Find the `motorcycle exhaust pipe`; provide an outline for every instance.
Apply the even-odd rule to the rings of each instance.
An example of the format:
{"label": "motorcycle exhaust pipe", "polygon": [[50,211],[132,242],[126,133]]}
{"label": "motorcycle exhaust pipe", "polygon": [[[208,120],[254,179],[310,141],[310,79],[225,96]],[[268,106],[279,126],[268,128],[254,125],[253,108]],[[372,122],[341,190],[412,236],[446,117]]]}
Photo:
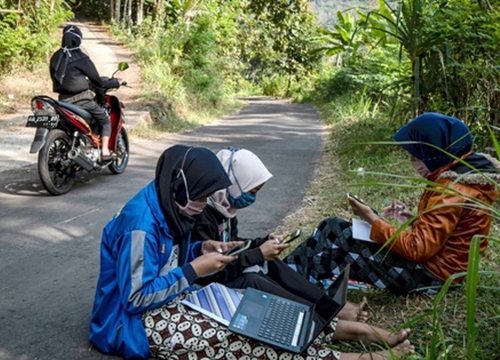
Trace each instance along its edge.
{"label": "motorcycle exhaust pipe", "polygon": [[91,160],[89,158],[82,154],[80,149],[71,149],[68,154],[68,158],[72,160],[77,164],[87,171],[89,171],[93,170],[96,166],[96,164]]}

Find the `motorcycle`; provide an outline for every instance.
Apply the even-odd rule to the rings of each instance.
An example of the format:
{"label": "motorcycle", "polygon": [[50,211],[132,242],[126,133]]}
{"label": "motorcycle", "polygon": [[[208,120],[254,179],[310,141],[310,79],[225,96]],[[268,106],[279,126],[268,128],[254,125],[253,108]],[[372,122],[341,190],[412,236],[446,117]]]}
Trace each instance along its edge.
{"label": "motorcycle", "polygon": [[[109,142],[109,148],[116,156],[111,159],[103,160],[101,140],[97,123],[93,120],[91,114],[71,103],[56,100],[48,96],[40,95],[32,98],[31,105],[33,114],[28,117],[26,127],[36,127],[36,133],[30,149],[30,153],[38,153],[38,172],[42,185],[52,195],[61,195],[67,193],[74,183],[77,173],[84,171],[97,171],[107,168],[114,174],[120,174],[124,172],[129,160],[129,141],[127,132],[124,126],[123,105],[116,96],[107,94],[112,87],[103,88],[105,102],[103,106],[109,116],[112,130]],[[102,77],[104,83],[110,79],[114,79],[114,75],[119,71],[124,71],[130,66],[125,62],[121,62],[111,78]],[[114,89],[127,85],[125,80]]]}

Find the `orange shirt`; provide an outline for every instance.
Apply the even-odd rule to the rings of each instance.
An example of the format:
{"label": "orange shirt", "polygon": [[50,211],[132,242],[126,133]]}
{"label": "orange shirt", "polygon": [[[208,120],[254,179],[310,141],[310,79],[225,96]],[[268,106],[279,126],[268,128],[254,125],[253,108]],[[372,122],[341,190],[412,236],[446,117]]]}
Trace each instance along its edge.
{"label": "orange shirt", "polygon": [[[488,235],[491,223],[491,210],[477,208],[479,204],[487,208],[498,198],[498,190],[496,186],[486,180],[483,175],[478,174],[464,175],[458,176],[455,172],[447,171],[442,174],[435,180],[436,186],[425,190],[420,200],[418,208],[418,218],[413,222],[411,231],[402,231],[389,243],[388,248],[410,261],[421,264],[436,277],[444,281],[452,274],[467,270],[469,250],[471,240],[474,235]],[[378,218],[373,224],[371,231],[371,239],[383,244],[397,232],[397,228]],[[485,250],[488,243],[487,239],[483,237],[480,241],[480,248],[481,252]],[[442,193],[446,189],[453,189],[451,193],[447,191]],[[497,174],[489,175],[497,177]]]}

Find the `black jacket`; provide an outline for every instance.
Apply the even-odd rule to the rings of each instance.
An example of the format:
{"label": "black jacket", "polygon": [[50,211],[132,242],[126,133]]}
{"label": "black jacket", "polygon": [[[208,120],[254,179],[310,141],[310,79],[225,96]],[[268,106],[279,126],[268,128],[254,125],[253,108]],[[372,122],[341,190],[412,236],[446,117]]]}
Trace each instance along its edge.
{"label": "black jacket", "polygon": [[80,50],[72,51],[72,56],[70,61],[67,66],[65,75],[62,85],[55,78],[56,67],[59,60],[62,55],[63,50],[60,49],[54,53],[50,61],[50,73],[53,84],[53,91],[60,94],[62,98],[72,96],[88,89],[89,89],[89,81],[95,85],[97,89],[101,89],[103,86],[103,82],[94,64],[90,58]]}
{"label": "black jacket", "polygon": [[[230,235],[228,241],[248,240],[239,237],[237,226],[238,222],[236,217],[227,219],[214,208],[210,206],[206,206],[205,210],[197,217],[196,224],[193,230],[192,237],[193,240],[212,240],[223,241],[224,230],[229,228]],[[223,283],[236,278],[241,275],[244,268],[255,265],[263,265],[264,258],[259,246],[269,238],[267,237],[253,239],[250,249],[238,255],[237,259],[227,266],[221,271],[211,276],[198,279],[196,282],[202,285],[206,285],[212,282],[216,282]]]}

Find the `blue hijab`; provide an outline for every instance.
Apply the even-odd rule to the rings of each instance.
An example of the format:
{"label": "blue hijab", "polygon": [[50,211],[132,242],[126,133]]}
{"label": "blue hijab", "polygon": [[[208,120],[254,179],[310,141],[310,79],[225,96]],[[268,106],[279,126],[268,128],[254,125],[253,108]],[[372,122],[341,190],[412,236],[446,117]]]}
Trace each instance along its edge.
{"label": "blue hijab", "polygon": [[[429,170],[433,172],[442,167],[452,163],[455,159],[445,153],[441,149],[459,158],[472,150],[473,140],[468,127],[461,121],[457,119],[443,114],[429,112],[431,113],[425,113],[417,117],[404,126],[394,135],[394,139],[398,142],[414,141],[419,143],[400,144],[403,148],[419,160],[423,161]],[[427,144],[435,145],[436,148]]]}

